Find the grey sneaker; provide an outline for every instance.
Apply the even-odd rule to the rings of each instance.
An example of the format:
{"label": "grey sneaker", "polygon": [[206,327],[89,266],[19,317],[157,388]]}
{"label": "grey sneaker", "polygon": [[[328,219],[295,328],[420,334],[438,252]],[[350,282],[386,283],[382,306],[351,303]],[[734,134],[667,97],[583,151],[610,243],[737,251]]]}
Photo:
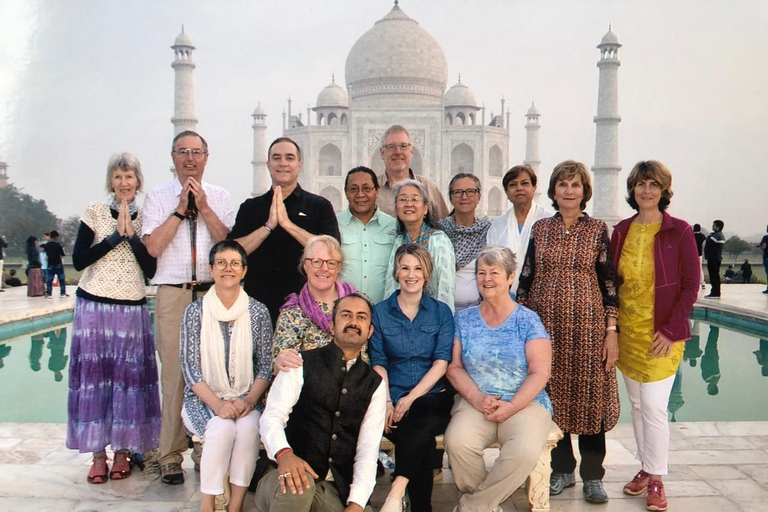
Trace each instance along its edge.
{"label": "grey sneaker", "polygon": [[583,491],[587,502],[595,504],[600,504],[605,503],[609,500],[603,486],[602,480],[596,479],[594,480],[587,480],[583,482]]}
{"label": "grey sneaker", "polygon": [[563,489],[575,486],[575,478],[574,473],[566,473],[552,472],[550,479],[550,496],[559,495],[563,490]]}

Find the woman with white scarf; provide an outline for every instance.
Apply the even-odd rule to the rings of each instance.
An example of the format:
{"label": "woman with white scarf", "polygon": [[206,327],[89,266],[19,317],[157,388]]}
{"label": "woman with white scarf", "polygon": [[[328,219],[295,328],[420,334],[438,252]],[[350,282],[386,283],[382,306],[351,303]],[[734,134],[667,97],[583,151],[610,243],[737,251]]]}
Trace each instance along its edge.
{"label": "woman with white scarf", "polygon": [[[504,214],[493,221],[487,235],[487,245],[501,245],[510,248],[518,262],[524,262],[529,243],[532,226],[538,219],[552,217],[555,213],[534,202],[534,198],[537,186],[537,176],[534,170],[527,164],[512,166],[503,178],[502,183],[507,196],[513,207]],[[516,273],[510,292],[516,295],[519,282],[519,273]]]}
{"label": "woman with white scarf", "polygon": [[201,512],[213,512],[216,495],[225,494],[225,476],[228,471],[231,488],[229,512],[240,512],[258,457],[260,415],[263,410],[263,396],[270,378],[272,334],[269,312],[263,304],[248,296],[240,286],[248,268],[245,250],[235,241],[225,240],[214,245],[210,251],[209,263],[214,285],[204,297],[189,305],[185,311],[180,334],[180,356],[185,385],[182,416],[186,429],[203,440],[203,451],[200,466]]}

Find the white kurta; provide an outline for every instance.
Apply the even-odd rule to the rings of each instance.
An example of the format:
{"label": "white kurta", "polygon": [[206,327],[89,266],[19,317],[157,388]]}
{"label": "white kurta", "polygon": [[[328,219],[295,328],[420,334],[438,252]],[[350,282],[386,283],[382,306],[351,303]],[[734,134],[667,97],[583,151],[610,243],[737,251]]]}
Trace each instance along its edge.
{"label": "white kurta", "polygon": [[487,241],[488,245],[494,244],[509,247],[516,257],[517,269],[514,281],[511,288],[511,292],[516,294],[519,282],[519,277],[525,258],[529,243],[532,226],[538,220],[554,216],[553,212],[533,202],[525,220],[522,230],[520,231],[514,211],[514,207],[510,208],[505,214],[495,219],[492,223],[487,234]]}

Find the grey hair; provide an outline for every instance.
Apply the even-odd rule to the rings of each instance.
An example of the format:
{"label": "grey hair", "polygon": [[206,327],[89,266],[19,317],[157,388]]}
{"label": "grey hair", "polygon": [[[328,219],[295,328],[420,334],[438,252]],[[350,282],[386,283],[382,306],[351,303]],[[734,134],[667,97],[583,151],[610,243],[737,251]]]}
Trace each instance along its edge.
{"label": "grey hair", "polygon": [[481,261],[487,265],[494,266],[499,266],[504,269],[508,277],[515,273],[517,266],[515,254],[506,246],[496,245],[488,245],[479,253],[476,260],[475,271],[477,272],[478,265]]}
{"label": "grey hair", "polygon": [[381,143],[380,147],[383,148],[385,145],[386,139],[393,133],[405,133],[408,138],[409,142],[411,141],[411,137],[409,132],[404,126],[396,124],[388,128],[384,133],[381,139]]}
{"label": "grey hair", "polygon": [[137,192],[142,191],[144,181],[140,161],[134,154],[126,152],[116,153],[111,156],[108,163],[106,177],[106,191],[110,194],[114,192],[111,181],[115,170],[120,169],[133,171],[137,179]]}
{"label": "grey hair", "polygon": [[397,198],[400,192],[404,187],[408,186],[412,186],[418,188],[422,197],[427,205],[431,204],[428,191],[424,184],[416,180],[411,179],[407,179],[397,183],[393,188],[394,202],[394,206],[397,207]]}
{"label": "grey hair", "polygon": [[329,235],[318,235],[309,239],[302,253],[298,268],[300,273],[304,275],[303,263],[313,246],[318,243],[324,244],[332,254],[335,253],[338,257],[340,264],[338,269],[340,273],[343,268],[344,262],[344,256],[339,242],[333,237]]}

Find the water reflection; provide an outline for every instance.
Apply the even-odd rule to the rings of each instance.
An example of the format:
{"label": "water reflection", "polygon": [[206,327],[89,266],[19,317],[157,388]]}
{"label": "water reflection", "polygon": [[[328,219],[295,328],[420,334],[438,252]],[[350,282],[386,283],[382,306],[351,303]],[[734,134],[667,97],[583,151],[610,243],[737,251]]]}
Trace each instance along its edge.
{"label": "water reflection", "polygon": [[37,372],[41,369],[41,360],[45,343],[43,334],[32,335],[29,356],[29,364],[32,371]]}
{"label": "water reflection", "polygon": [[758,365],[761,367],[761,375],[767,378],[768,374],[768,340],[760,339],[759,342],[759,349],[753,352],[756,357]]}
{"label": "water reflection", "polygon": [[682,365],[680,365],[675,376],[668,404],[668,410],[671,415],[670,421],[675,422],[677,421],[675,416],[676,412],[680,410],[685,403],[682,390],[682,378],[683,376]]}
{"label": "water reflection", "polygon": [[720,371],[718,347],[719,327],[715,326],[710,326],[708,337],[701,363],[701,374],[702,378],[707,384],[707,392],[710,396],[714,396],[719,393],[719,389],[718,385],[721,377]]}
{"label": "water reflection", "polygon": [[48,364],[48,369],[54,373],[54,378],[56,382],[60,382],[64,379],[62,371],[67,367],[69,356],[65,355],[67,335],[67,328],[61,328],[45,333],[43,336],[49,340],[47,347],[50,351],[50,356]]}
{"label": "water reflection", "polygon": [[0,344],[0,369],[2,369],[5,365],[4,361],[3,361],[5,357],[9,355],[11,351],[11,347],[5,344]]}
{"label": "water reflection", "polygon": [[692,336],[685,344],[683,359],[688,361],[691,367],[697,367],[697,360],[703,353],[700,347],[700,321],[694,321],[691,328]]}

